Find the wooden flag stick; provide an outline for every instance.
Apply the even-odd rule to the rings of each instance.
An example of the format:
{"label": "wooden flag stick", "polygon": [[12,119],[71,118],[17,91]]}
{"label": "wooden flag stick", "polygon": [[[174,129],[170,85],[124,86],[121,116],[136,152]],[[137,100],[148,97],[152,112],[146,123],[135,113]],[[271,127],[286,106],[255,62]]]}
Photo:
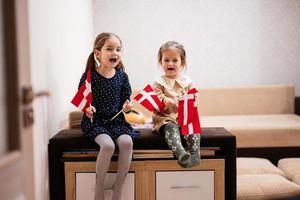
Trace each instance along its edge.
{"label": "wooden flag stick", "polygon": [[123,109],[121,109],[116,115],[111,118],[111,122],[112,121],[122,112],[123,112]]}
{"label": "wooden flag stick", "polygon": [[[93,115],[90,119],[91,123],[93,123]],[[90,107],[91,109],[91,105],[90,103]]]}

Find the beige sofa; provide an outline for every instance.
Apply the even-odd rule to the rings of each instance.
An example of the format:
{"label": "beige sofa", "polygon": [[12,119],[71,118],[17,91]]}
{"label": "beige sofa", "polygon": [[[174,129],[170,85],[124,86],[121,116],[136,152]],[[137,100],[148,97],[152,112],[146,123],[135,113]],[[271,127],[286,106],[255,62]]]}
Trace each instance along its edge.
{"label": "beige sofa", "polygon": [[[294,114],[294,102],[295,100],[294,87],[290,85],[261,85],[259,86],[253,86],[214,88],[199,88],[198,108],[200,115],[200,120],[202,127],[223,127],[236,136],[237,142],[237,148],[262,147],[296,147],[300,146],[300,116]],[[141,111],[146,117],[151,118],[151,113],[146,110],[136,103],[134,103],[134,109]]]}
{"label": "beige sofa", "polygon": [[278,167],[272,164],[269,160],[261,158],[253,158],[249,157],[247,158],[241,157],[237,159],[237,200],[255,200],[276,199],[293,200],[300,199],[300,158],[288,158],[280,159],[278,163]]}
{"label": "beige sofa", "polygon": [[295,147],[300,146],[300,116],[294,114],[294,99],[295,101],[294,87],[289,85],[271,85],[269,86],[261,86],[243,87],[227,88],[205,89],[200,90],[199,109],[201,117],[202,126],[207,127],[221,126],[224,127],[237,137],[237,148],[258,147]]}

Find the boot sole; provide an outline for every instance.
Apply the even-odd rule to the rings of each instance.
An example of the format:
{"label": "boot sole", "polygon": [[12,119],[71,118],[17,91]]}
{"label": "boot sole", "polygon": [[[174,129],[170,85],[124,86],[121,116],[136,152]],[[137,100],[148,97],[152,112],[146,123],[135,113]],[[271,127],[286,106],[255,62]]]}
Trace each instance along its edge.
{"label": "boot sole", "polygon": [[189,156],[191,155],[187,153],[183,155],[178,159],[178,162],[182,165],[187,165],[189,161],[191,156]]}

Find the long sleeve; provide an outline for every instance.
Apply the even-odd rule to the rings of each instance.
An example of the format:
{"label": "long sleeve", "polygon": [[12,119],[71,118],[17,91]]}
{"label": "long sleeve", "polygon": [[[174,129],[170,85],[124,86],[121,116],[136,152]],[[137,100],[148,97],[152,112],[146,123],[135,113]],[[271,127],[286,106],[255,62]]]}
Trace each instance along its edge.
{"label": "long sleeve", "polygon": [[166,97],[164,93],[164,87],[160,84],[158,82],[154,82],[152,85],[153,90],[157,95],[158,97],[161,101]]}
{"label": "long sleeve", "polygon": [[128,76],[124,71],[123,73],[123,79],[121,93],[121,106],[123,106],[124,102],[128,99],[129,101],[132,91]]}

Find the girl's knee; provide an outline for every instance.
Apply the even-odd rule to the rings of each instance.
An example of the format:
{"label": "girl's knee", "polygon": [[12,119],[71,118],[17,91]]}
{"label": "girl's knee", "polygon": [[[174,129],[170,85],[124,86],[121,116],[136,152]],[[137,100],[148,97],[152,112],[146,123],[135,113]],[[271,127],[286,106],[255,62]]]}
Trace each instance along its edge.
{"label": "girl's knee", "polygon": [[118,143],[119,149],[132,149],[133,147],[133,143],[131,137],[128,135],[124,135],[126,134],[122,135],[118,138]]}
{"label": "girl's knee", "polygon": [[101,145],[100,147],[100,151],[101,151],[106,154],[113,155],[115,148],[115,147],[114,143],[108,143],[104,145]]}
{"label": "girl's knee", "polygon": [[99,145],[100,149],[100,153],[105,154],[111,156],[113,155],[115,149],[115,145],[113,141],[110,136],[109,136],[105,134],[100,134],[102,135],[98,135],[95,139],[95,142]]}

